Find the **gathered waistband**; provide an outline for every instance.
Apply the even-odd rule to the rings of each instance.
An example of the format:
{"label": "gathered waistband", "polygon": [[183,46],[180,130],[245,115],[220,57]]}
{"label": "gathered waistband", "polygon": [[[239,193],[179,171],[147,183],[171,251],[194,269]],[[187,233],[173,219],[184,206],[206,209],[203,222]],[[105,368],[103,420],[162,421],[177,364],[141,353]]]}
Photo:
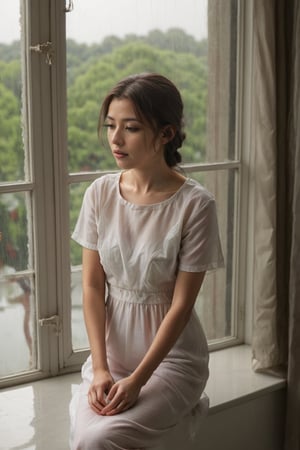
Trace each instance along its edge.
{"label": "gathered waistband", "polygon": [[143,291],[124,288],[112,285],[108,285],[108,296],[124,301],[131,303],[156,304],[170,304],[172,299],[172,291],[167,291],[147,292]]}

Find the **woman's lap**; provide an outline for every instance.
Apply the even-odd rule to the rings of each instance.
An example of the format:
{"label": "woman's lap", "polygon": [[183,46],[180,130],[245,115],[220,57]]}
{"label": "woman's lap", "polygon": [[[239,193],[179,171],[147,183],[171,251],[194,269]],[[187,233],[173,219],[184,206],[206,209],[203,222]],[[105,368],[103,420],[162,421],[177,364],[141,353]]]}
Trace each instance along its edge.
{"label": "woman's lap", "polygon": [[172,385],[156,375],[154,375],[142,389],[138,401],[132,408],[120,414],[112,416],[99,416],[91,410],[87,400],[87,392],[90,384],[85,381],[81,384],[78,403],[75,428],[73,450],[119,450],[144,449],[154,446],[160,439],[163,434],[172,429],[193,407],[193,402],[197,402],[198,398],[194,395],[191,400],[184,394],[189,387],[187,382],[183,381],[182,390],[173,380]]}

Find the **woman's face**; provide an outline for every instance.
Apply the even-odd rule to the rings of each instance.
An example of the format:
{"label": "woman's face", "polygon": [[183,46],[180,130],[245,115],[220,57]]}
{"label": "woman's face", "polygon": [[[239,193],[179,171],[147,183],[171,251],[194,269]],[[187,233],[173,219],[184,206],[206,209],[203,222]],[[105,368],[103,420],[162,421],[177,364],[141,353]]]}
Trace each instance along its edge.
{"label": "woman's face", "polygon": [[123,169],[129,169],[133,168],[140,169],[147,169],[156,166],[163,156],[163,140],[160,135],[155,136],[153,131],[149,125],[139,119],[134,109],[133,104],[129,99],[118,99],[116,98],[111,101],[104,125],[107,129],[107,136],[110,147],[118,166]]}

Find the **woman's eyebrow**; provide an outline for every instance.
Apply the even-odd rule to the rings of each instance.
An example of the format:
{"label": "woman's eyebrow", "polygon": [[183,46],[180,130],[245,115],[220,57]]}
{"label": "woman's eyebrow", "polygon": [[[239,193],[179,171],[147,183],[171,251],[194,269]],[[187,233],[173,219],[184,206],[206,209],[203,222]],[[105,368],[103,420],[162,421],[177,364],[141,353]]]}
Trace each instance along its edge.
{"label": "woman's eyebrow", "polygon": [[[126,117],[121,119],[123,120],[121,121],[125,122],[132,121],[142,123],[138,118],[134,117]],[[115,119],[111,116],[107,115],[106,118],[106,120],[110,120],[114,121]]]}

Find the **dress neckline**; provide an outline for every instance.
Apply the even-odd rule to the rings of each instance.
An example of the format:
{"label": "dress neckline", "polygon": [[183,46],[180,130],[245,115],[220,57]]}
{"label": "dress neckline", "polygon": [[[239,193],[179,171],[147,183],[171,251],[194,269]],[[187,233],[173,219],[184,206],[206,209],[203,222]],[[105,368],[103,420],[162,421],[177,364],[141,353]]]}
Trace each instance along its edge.
{"label": "dress neckline", "polygon": [[177,196],[184,188],[187,184],[189,180],[187,176],[181,186],[169,197],[162,201],[148,204],[139,204],[131,202],[127,200],[122,196],[120,188],[120,181],[123,171],[121,171],[117,174],[116,181],[116,185],[118,196],[121,202],[122,203],[128,205],[133,208],[136,209],[157,208],[161,206],[165,205],[173,201]]}

